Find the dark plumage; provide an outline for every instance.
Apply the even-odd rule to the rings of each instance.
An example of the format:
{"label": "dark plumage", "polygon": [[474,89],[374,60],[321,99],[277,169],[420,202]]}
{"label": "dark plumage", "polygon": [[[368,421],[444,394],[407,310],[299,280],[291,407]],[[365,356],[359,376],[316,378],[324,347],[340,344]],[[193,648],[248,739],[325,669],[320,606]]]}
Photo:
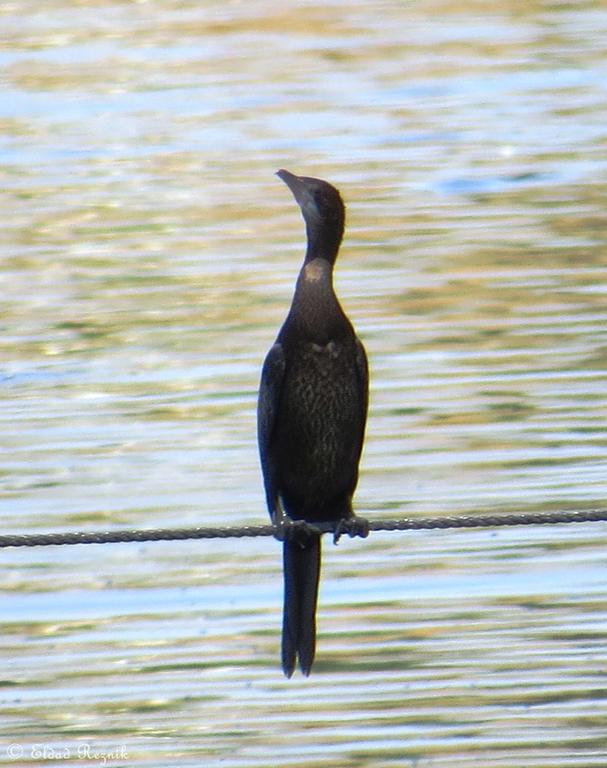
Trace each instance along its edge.
{"label": "dark plumage", "polygon": [[282,664],[285,675],[291,677],[298,657],[302,672],[308,676],[314,659],[315,645],[315,618],[320,566],[320,536],[305,523],[340,521],[340,530],[355,535],[367,535],[366,520],[354,517],[351,500],[358,480],[358,466],[363,443],[368,401],[368,371],[365,351],[335,294],[332,283],[332,272],[344,231],[345,209],[338,191],[324,180],[296,176],[282,169],[277,174],[289,187],[301,209],[306,224],[307,249],[289,313],[263,365],[258,404],[258,440],[268,508],[273,522],[279,527],[284,559],[284,602],[282,652]]}

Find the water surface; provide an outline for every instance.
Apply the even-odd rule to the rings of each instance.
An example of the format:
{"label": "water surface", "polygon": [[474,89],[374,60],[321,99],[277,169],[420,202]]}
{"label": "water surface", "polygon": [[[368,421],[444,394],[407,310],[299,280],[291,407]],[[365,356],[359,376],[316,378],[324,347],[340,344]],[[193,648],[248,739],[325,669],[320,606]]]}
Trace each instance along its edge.
{"label": "water surface", "polygon": [[[492,10],[482,3],[306,3],[83,2],[5,3],[0,10],[2,85],[0,124],[1,441],[0,518],[5,532],[266,522],[255,441],[255,399],[261,362],[286,312],[303,250],[303,225],[287,189],[272,175],[280,167],[333,180],[348,202],[348,231],[336,276],[337,288],[367,347],[372,367],[372,401],[356,508],[376,517],[599,508],[606,502],[606,401],[607,11],[598,3],[506,3]],[[325,547],[317,661],[311,678],[282,679],[278,659],[281,597],[279,548],[270,540],[165,543],[12,550],[2,552],[3,675],[0,702],[0,764],[27,766],[70,760],[73,765],[244,766],[489,766],[503,768],[605,765],[607,598],[604,524],[489,531],[387,534]]]}

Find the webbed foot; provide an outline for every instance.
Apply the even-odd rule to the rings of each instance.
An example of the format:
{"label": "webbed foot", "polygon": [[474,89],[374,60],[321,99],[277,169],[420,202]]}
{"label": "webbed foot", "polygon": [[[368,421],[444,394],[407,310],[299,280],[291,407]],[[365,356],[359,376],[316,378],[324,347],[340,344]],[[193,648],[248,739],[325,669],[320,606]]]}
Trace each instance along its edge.
{"label": "webbed foot", "polygon": [[334,544],[338,544],[339,540],[343,534],[348,534],[351,538],[356,537],[366,538],[369,533],[369,522],[366,518],[355,516],[353,516],[348,518],[340,519],[336,525],[333,538]]}
{"label": "webbed foot", "polygon": [[288,518],[284,518],[275,523],[275,538],[281,541],[300,545],[302,549],[306,547],[312,538],[318,537],[320,533],[316,527],[302,520],[291,520]]}

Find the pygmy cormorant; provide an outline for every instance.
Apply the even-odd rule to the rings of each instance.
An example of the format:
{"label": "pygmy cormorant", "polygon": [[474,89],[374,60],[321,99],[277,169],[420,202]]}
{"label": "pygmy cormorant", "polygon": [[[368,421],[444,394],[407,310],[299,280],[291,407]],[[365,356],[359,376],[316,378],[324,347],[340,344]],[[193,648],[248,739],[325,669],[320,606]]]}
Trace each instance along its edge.
{"label": "pygmy cormorant", "polygon": [[287,678],[292,675],[298,658],[302,673],[309,675],[315,652],[315,618],[320,567],[320,536],[306,524],[330,521],[338,522],[337,534],[368,535],[367,521],[354,515],[352,505],[364,435],[368,403],[368,370],[366,354],[333,289],[332,272],[344,231],[345,209],[338,191],[324,180],[298,176],[281,169],[277,174],[288,186],[301,209],[306,226],[307,248],[289,313],[263,365],[258,402],[258,441],[268,509],[283,544],[284,574],[284,602],[282,648],[282,667]]}

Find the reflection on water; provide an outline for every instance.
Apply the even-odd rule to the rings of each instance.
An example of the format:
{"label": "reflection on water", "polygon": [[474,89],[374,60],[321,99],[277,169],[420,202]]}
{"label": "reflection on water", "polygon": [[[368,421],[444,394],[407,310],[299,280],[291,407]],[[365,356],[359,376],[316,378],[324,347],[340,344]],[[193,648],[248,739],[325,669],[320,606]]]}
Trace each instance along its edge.
{"label": "reflection on water", "polygon": [[[302,253],[303,224],[273,172],[279,167],[324,176],[339,185],[349,205],[347,238],[337,273],[338,290],[369,351],[373,373],[371,413],[357,508],[378,515],[591,508],[604,506],[606,429],[606,70],[607,13],[600,4],[507,3],[496,10],[477,3],[364,4],[306,4],[279,9],[268,3],[55,3],[6,3],[0,10],[5,98],[0,102],[1,260],[0,412],[4,461],[0,467],[0,514],[4,531],[261,522],[265,517],[255,442],[254,410],[260,363],[286,311]],[[379,535],[326,548],[318,658],[312,678],[284,681],[279,673],[280,557],[275,541],[169,543],[4,552],[2,740],[22,747],[22,757],[0,748],[0,764],[49,764],[36,745],[67,749],[74,764],[91,765],[77,748],[87,743],[108,754],[124,744],[130,765],[329,766],[604,766],[604,681],[607,609],[603,524],[538,529]]]}

